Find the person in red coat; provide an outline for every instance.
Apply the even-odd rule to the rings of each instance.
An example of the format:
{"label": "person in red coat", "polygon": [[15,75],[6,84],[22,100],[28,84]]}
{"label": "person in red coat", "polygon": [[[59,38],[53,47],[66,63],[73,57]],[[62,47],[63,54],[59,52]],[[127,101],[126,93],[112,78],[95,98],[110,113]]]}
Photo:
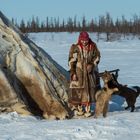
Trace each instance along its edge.
{"label": "person in red coat", "polygon": [[78,39],[78,43],[72,45],[69,52],[69,59],[68,64],[69,62],[70,76],[70,94],[69,103],[75,106],[82,105],[89,105],[95,101],[95,93],[98,87],[99,89],[100,85],[100,80],[98,76],[97,77],[98,69],[98,64],[100,60],[100,52],[97,47],[96,43],[91,40],[88,33],[84,31],[85,32],[81,32]]}

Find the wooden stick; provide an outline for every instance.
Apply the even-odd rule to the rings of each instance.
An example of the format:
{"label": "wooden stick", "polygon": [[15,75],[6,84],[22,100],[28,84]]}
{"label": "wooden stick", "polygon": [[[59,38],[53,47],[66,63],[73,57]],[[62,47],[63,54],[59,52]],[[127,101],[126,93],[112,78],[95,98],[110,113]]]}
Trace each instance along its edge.
{"label": "wooden stick", "polygon": [[[115,72],[116,79],[118,76],[118,72],[121,70],[119,69],[113,69],[115,70],[107,71],[111,73]],[[98,74],[99,78],[100,77],[105,73],[103,72],[99,73]]]}

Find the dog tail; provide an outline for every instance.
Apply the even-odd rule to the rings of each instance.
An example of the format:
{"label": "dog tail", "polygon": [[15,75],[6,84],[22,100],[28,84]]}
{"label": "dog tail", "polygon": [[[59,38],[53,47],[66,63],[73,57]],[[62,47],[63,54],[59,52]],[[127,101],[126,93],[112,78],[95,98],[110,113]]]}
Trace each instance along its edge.
{"label": "dog tail", "polygon": [[139,96],[140,92],[140,87],[138,86],[133,86],[134,89],[136,89],[136,91],[138,94]]}

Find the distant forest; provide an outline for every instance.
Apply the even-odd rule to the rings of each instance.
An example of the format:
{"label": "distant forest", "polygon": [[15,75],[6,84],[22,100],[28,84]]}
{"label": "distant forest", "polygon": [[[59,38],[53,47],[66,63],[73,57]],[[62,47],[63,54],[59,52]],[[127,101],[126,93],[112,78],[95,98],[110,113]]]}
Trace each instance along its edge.
{"label": "distant forest", "polygon": [[23,18],[19,24],[17,24],[16,20],[12,19],[12,22],[17,26],[18,26],[23,33],[34,32],[76,32],[85,31],[83,30],[90,32],[96,32],[99,34],[103,32],[107,34],[107,37],[109,37],[109,34],[112,33],[120,33],[124,35],[124,36],[130,33],[131,33],[134,35],[140,35],[140,16],[134,14],[130,20],[127,20],[124,15],[123,17],[122,15],[121,19],[118,18],[114,21],[112,17],[111,17],[109,13],[105,13],[107,14],[103,16],[99,16],[98,20],[96,19],[92,19],[91,21],[87,21],[85,16],[83,16],[81,21],[78,21],[76,16],[73,18],[70,17],[66,20],[62,20],[61,23],[59,18],[52,18],[46,17],[46,18],[45,22],[40,21],[38,17],[32,17],[32,19],[28,21],[25,22]]}

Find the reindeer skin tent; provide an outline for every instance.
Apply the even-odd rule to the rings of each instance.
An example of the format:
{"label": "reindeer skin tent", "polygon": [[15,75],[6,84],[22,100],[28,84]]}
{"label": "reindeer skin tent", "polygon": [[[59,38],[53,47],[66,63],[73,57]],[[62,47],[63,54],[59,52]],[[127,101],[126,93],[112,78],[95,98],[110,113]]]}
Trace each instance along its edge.
{"label": "reindeer skin tent", "polygon": [[66,70],[65,70],[59,65],[45,52],[24,35],[0,12],[0,112],[7,112],[16,111],[21,114],[28,115],[35,115],[42,116],[47,119],[65,119],[66,116],[69,116],[70,110],[68,106],[68,74]]}

